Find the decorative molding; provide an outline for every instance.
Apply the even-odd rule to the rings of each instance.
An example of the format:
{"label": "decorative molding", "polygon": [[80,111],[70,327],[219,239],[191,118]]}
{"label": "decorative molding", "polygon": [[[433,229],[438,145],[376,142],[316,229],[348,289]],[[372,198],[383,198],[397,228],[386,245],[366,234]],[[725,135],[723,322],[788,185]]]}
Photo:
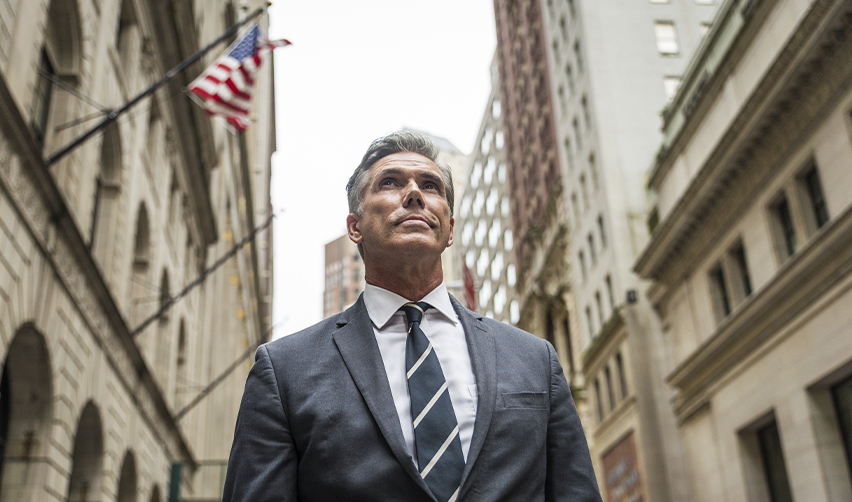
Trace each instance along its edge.
{"label": "decorative molding", "polygon": [[[790,149],[796,146],[811,130],[808,126],[852,84],[852,20],[841,12],[849,9],[848,3],[838,0],[825,0],[816,2],[791,39],[745,104],[734,121],[667,217],[657,228],[648,245],[636,261],[633,269],[642,276],[671,285],[681,279],[706,250],[706,243],[711,242],[741,214],[743,207],[752,202],[754,194],[765,186],[767,180],[787,157]],[[720,71],[717,75],[724,76],[728,73]],[[737,190],[731,189],[736,182]]]}
{"label": "decorative molding", "polygon": [[667,380],[679,391],[672,404],[678,417],[682,421],[709,398],[711,387],[738,365],[750,357],[771,340],[777,339],[788,326],[852,273],[852,207],[829,222],[795,255],[788,260],[770,283],[754,293],[718,326],[716,331],[684,361],[669,374]]}

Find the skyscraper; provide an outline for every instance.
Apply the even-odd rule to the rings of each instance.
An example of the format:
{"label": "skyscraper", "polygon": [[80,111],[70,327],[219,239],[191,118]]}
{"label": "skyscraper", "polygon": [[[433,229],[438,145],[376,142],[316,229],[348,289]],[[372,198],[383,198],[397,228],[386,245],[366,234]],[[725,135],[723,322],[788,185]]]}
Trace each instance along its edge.
{"label": "skyscraper", "polygon": [[645,220],[647,201],[643,178],[661,142],[659,115],[677,86],[688,52],[699,43],[714,10],[711,0],[645,0],[545,1],[495,0],[508,171],[511,190],[523,327],[552,340],[574,385],[603,494],[634,494],[653,501],[684,500],[679,441],[667,402],[670,394],[659,371],[663,353],[657,319],[643,295],[645,286],[630,270],[648,235]]}
{"label": "skyscraper", "polygon": [[506,165],[503,154],[505,138],[500,124],[501,108],[499,97],[499,78],[496,57],[491,66],[492,87],[468,167],[468,179],[459,206],[456,235],[460,237],[456,250],[475,283],[474,305],[469,307],[497,320],[514,324],[520,320],[520,308],[517,300],[515,256],[506,175]]}

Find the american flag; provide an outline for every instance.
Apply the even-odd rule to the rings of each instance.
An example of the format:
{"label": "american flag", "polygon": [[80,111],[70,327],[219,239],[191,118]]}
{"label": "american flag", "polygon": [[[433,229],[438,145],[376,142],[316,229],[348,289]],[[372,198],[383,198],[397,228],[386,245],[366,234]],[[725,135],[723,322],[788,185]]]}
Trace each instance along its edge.
{"label": "american flag", "polygon": [[265,38],[256,24],[244,36],[232,44],[227,51],[208,68],[187,88],[203,101],[202,105],[209,115],[223,117],[239,131],[245,131],[249,124],[248,118],[254,86],[255,78],[263,56],[277,47],[287,46],[291,43],[286,40],[271,41]]}

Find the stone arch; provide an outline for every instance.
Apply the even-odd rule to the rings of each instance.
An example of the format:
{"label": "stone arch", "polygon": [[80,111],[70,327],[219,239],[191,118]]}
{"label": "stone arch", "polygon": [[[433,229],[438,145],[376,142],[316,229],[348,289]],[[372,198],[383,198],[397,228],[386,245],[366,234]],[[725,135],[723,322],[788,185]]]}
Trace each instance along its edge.
{"label": "stone arch", "polygon": [[32,325],[28,324],[18,329],[9,346],[3,366],[0,388],[3,394],[0,415],[0,421],[3,425],[2,438],[3,442],[0,460],[0,502],[38,499],[39,490],[43,490],[43,483],[48,471],[47,459],[48,436],[53,413],[52,404],[53,399],[52,376],[49,353],[45,339]]}
{"label": "stone arch", "polygon": [[72,461],[66,500],[70,502],[83,502],[97,499],[101,491],[104,449],[103,428],[99,410],[91,399],[84,406],[77,424],[72,453]]}
{"label": "stone arch", "polygon": [[131,269],[132,273],[130,288],[130,300],[129,305],[131,329],[135,329],[147,316],[150,310],[152,291],[151,282],[149,278],[149,272],[151,260],[151,232],[150,221],[146,204],[141,202],[137,214]]}
{"label": "stone arch", "polygon": [[121,194],[122,150],[120,131],[117,124],[113,123],[105,129],[102,138],[100,158],[100,170],[96,179],[96,192],[90,236],[90,245],[105,277],[111,279],[114,262],[116,235],[118,228],[118,217],[119,201]]}
{"label": "stone arch", "polygon": [[135,457],[132,451],[128,450],[125,454],[122,464],[118,481],[116,502],[137,502],[137,473]]}

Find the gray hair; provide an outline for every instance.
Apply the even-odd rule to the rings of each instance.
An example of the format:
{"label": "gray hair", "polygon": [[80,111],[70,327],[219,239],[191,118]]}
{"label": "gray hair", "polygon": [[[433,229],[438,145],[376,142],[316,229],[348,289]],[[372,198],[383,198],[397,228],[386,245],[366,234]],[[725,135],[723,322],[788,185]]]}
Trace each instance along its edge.
{"label": "gray hair", "polygon": [[[454,212],[454,189],[451,170],[447,164],[438,161],[439,150],[429,139],[422,135],[411,131],[398,131],[373,141],[346,185],[349,211],[359,216],[362,215],[364,195],[368,178],[369,169],[382,158],[398,153],[409,152],[422,155],[434,163],[440,170],[445,186],[445,192],[451,219]],[[357,247],[362,259],[364,256],[363,245],[358,243]]]}

